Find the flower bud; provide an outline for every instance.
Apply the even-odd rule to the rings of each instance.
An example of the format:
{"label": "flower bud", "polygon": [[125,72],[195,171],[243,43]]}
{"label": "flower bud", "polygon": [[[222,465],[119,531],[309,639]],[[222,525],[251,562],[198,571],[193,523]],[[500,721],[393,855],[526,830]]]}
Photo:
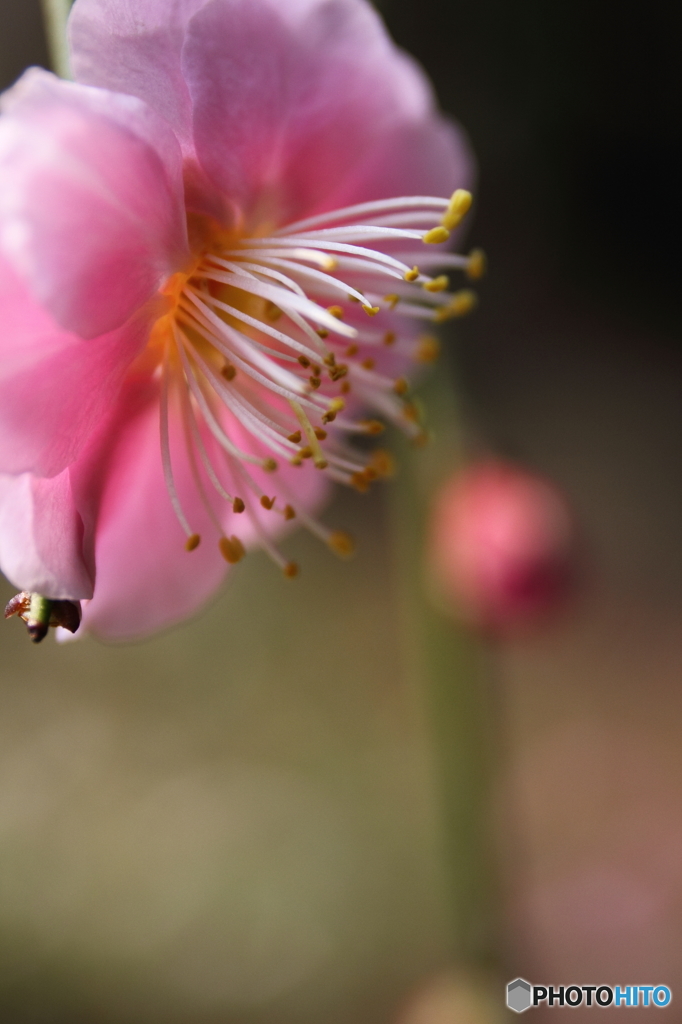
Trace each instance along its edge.
{"label": "flower bud", "polygon": [[556,487],[546,480],[514,465],[491,459],[473,465],[449,479],[436,498],[430,529],[430,562],[439,590],[455,607],[459,616],[471,624],[498,633],[516,632],[538,624],[563,604],[571,589],[576,544],[574,523],[566,501]]}

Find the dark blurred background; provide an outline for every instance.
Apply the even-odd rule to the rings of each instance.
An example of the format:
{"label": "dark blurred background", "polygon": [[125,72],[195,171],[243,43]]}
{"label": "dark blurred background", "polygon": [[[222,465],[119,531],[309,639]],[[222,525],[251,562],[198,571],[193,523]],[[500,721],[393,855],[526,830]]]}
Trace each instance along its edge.
{"label": "dark blurred background", "polygon": [[443,105],[467,126],[480,161],[478,205],[471,238],[488,251],[491,268],[479,312],[459,332],[459,366],[476,448],[488,446],[549,474],[562,485],[580,516],[586,555],[586,592],[570,623],[534,641],[502,646],[497,657],[510,730],[511,764],[501,803],[513,807],[519,842],[510,866],[509,971],[531,977],[661,976],[682,980],[682,762],[680,758],[682,657],[682,377],[681,313],[682,143],[681,5],[665,0],[644,4],[578,0],[480,0],[472,5],[430,0],[417,4],[386,0],[384,8],[392,33],[430,69]]}
{"label": "dark blurred background", "polygon": [[[680,291],[682,215],[682,4],[657,0],[642,4],[594,0],[475,0],[383,0],[380,7],[396,40],[420,60],[433,78],[442,106],[467,126],[481,171],[470,241],[486,249],[491,267],[479,310],[457,332],[457,362],[472,452],[492,449],[550,475],[565,490],[581,524],[585,593],[567,619],[534,639],[499,645],[493,654],[507,725],[507,766],[495,800],[514,821],[514,841],[499,840],[504,859],[508,972],[559,983],[682,983],[682,363]],[[237,662],[256,682],[256,712],[246,692],[229,690],[229,715],[218,696],[224,683],[214,661],[195,688],[188,650],[207,650],[223,616],[252,614],[259,626],[275,630],[281,619],[264,608],[257,584],[266,571],[257,564],[201,621],[132,653],[83,646],[43,656],[3,638],[6,682],[2,709],[11,757],[2,774],[21,806],[43,792],[30,767],[34,760],[62,765],[60,796],[78,828],[56,838],[47,810],[9,827],[2,859],[14,898],[0,923],[11,955],[0,974],[0,1008],[10,1022],[176,1020],[212,1024],[242,1021],[389,1022],[408,995],[448,964],[447,926],[443,924],[428,780],[428,739],[408,693],[394,691],[391,656],[366,660],[351,702],[318,691],[308,667],[286,702],[272,683],[265,654],[251,670],[248,645],[237,646]],[[258,999],[259,977],[222,983],[221,941],[244,950],[238,931],[226,939],[220,917],[196,917],[210,966],[191,966],[170,911],[160,911],[135,945],[135,918],[106,911],[104,940],[93,924],[104,900],[136,899],[115,872],[128,870],[141,892],[156,879],[153,845],[136,867],[132,846],[145,840],[144,813],[133,828],[123,778],[145,778],[147,759],[163,779],[169,749],[195,763],[180,736],[189,714],[198,746],[219,705],[226,737],[237,713],[247,762],[261,746],[272,771],[310,774],[323,794],[321,812],[291,775],[268,787],[261,767],[244,775],[252,792],[291,798],[302,823],[297,833],[319,844],[317,896],[297,871],[272,882],[305,894],[277,919],[285,949],[288,920],[299,920],[291,957],[302,978]],[[1,0],[0,78],[8,86],[27,64],[46,62],[38,0]],[[79,780],[93,771],[119,808],[130,848],[114,873],[103,851],[115,823],[93,830]],[[366,593],[355,613],[359,630],[371,615],[389,651],[392,635],[381,593]],[[78,888],[77,829],[96,864],[75,918],[68,887]],[[153,678],[166,729],[146,756],[152,698],[139,695],[145,669]],[[376,552],[366,572],[387,572],[380,539],[347,499],[342,507]],[[170,890],[189,885],[180,861],[160,857]],[[338,593],[356,601],[359,567],[335,577]],[[322,968],[306,944],[323,904]],[[191,825],[208,830],[197,872],[212,855],[209,806]],[[216,907],[249,916],[251,903],[218,896]],[[184,1003],[170,996],[178,963],[185,972]],[[196,780],[196,793],[226,793],[225,783]],[[61,897],[29,899],[38,879]],[[279,863],[307,864],[295,842]],[[185,826],[167,810],[168,843]],[[314,580],[302,599],[306,615],[316,608]],[[301,716],[307,716],[317,742],[302,740]],[[197,801],[188,782],[180,795],[192,809]],[[361,721],[374,713],[385,717],[375,730]],[[129,727],[140,749],[116,738]],[[356,670],[341,658],[340,684]],[[331,879],[340,872],[342,885],[331,902]],[[254,841],[269,843],[267,828],[257,826]],[[327,804],[332,791],[349,821]],[[129,998],[120,995],[120,977],[133,986]],[[330,941],[336,966],[323,960]],[[58,798],[45,782],[46,804]]]}

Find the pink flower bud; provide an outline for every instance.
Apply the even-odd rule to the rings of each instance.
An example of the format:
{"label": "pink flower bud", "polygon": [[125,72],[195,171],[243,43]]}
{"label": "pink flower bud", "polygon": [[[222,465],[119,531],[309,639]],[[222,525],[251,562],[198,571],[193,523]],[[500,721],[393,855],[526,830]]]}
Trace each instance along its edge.
{"label": "pink flower bud", "polygon": [[564,497],[550,482],[523,469],[501,461],[490,459],[475,464],[450,478],[437,496],[433,512],[430,533],[430,561],[440,590],[455,606],[459,615],[471,624],[496,632],[515,632],[539,623],[563,604],[571,589],[574,568],[575,530],[572,517]]}

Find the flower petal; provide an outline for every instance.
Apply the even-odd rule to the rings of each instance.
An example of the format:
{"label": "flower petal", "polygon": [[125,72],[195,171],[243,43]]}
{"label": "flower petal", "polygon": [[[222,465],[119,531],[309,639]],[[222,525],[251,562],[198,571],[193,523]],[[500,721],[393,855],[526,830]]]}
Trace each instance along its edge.
{"label": "flower petal", "polygon": [[170,130],[140,100],[63,82],[41,69],[30,69],[3,98],[3,116],[0,120],[0,246],[15,268],[25,277],[35,298],[50,311],[60,325],[90,339],[121,326],[173,272],[186,266],[188,258],[179,148]]}
{"label": "flower petal", "polygon": [[385,134],[378,144],[368,149],[364,158],[341,184],[339,191],[332,197],[330,208],[335,209],[354,203],[401,196],[420,195],[447,196],[457,188],[471,188],[474,183],[476,170],[475,158],[467,137],[459,125],[438,115],[432,115],[421,120],[401,123]]}
{"label": "flower petal", "polygon": [[69,34],[71,45],[71,62],[75,78],[80,82],[136,96],[143,100],[169,123],[185,148],[192,146],[191,115],[191,101],[181,70],[180,58],[187,22],[207,0],[76,0],[69,19]]}
{"label": "flower petal", "polygon": [[266,0],[209,0],[189,22],[182,64],[194,105],[194,134],[197,156],[208,176],[229,196],[248,210],[265,197],[274,208],[270,211],[280,223],[324,206],[346,177],[395,123],[427,116],[433,101],[427,81],[414,63],[393,47],[377,17],[368,5],[348,0],[329,0],[325,3],[276,5]]}
{"label": "flower petal", "polygon": [[[185,535],[174,513],[165,484],[160,455],[158,387],[149,381],[133,383],[122,393],[115,412],[98,437],[70,471],[74,492],[85,523],[86,547],[92,551],[98,571],[93,599],[83,608],[83,628],[107,639],[127,639],[157,630],[192,614],[220,584],[227,568],[215,546],[205,543],[189,554],[184,548]],[[196,531],[204,534],[211,528],[205,510],[193,501],[188,460],[175,456],[173,462],[176,482],[188,515]]]}
{"label": "flower petal", "polygon": [[32,298],[21,280],[7,263],[0,257],[0,439],[0,471],[4,473],[22,473],[29,470],[41,476],[55,476],[75,459],[116,398],[130,363],[145,344],[151,324],[160,312],[159,303],[153,300],[120,329],[87,342],[58,328],[52,319]]}
{"label": "flower petal", "polygon": [[51,598],[83,599],[91,597],[93,591],[91,566],[86,565],[83,550],[83,523],[74,503],[68,470],[50,479],[40,479],[27,474],[16,476],[0,475],[0,567],[9,580],[21,590],[33,591]]}

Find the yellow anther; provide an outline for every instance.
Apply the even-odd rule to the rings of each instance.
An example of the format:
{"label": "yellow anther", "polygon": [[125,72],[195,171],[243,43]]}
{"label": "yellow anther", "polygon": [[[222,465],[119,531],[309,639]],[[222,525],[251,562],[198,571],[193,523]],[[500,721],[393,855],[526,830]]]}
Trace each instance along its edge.
{"label": "yellow anther", "polygon": [[313,450],[310,446],[306,446],[299,449],[299,454],[302,459],[312,458],[313,454]]}
{"label": "yellow anther", "polygon": [[345,354],[349,357],[355,356],[359,352],[359,347],[356,343],[351,343],[348,347]]}
{"label": "yellow anther", "polygon": [[299,364],[304,368],[308,368],[311,364],[309,359],[306,356],[302,355],[298,357]]}
{"label": "yellow anther", "polygon": [[383,449],[377,449],[372,455],[368,468],[373,470],[379,478],[389,478],[394,476],[396,471],[396,466],[395,461],[391,453]]}
{"label": "yellow anther", "polygon": [[240,539],[235,536],[229,537],[221,537],[218,543],[219,549],[224,559],[230,564],[237,564],[245,555],[245,549]]}
{"label": "yellow anther", "polygon": [[332,316],[340,320],[344,319],[343,318],[344,312],[341,306],[335,305],[329,306],[327,310]]}
{"label": "yellow anther", "polygon": [[290,459],[290,465],[297,467],[301,467],[303,459],[302,461],[301,455],[297,454]]}
{"label": "yellow anther", "polygon": [[302,436],[301,431],[296,431],[291,434],[287,436],[287,440],[293,443],[298,444],[300,443]]}
{"label": "yellow anther", "polygon": [[282,316],[282,310],[268,299],[265,306],[265,315],[267,319],[274,322]]}
{"label": "yellow anther", "polygon": [[355,544],[353,538],[347,533],[343,531],[335,531],[330,534],[327,542],[329,547],[334,553],[343,558],[350,558],[355,552]]}
{"label": "yellow anther", "polygon": [[457,189],[451,196],[448,207],[442,219],[442,224],[450,231],[457,227],[470,208],[473,200],[472,194],[468,191],[463,189]]}
{"label": "yellow anther", "polygon": [[422,240],[424,243],[433,244],[443,243],[449,239],[450,233],[446,227],[441,225],[430,230],[423,235]]}
{"label": "yellow anther", "polygon": [[400,296],[395,293],[391,293],[383,297],[385,298],[382,300],[389,305],[391,309],[395,308],[400,300]]}
{"label": "yellow anther", "polygon": [[309,385],[313,390],[317,390],[321,385],[322,381],[320,377],[312,376],[309,379]]}
{"label": "yellow anther", "polygon": [[445,275],[441,275],[423,284],[424,289],[430,292],[439,292],[447,290],[450,283],[449,278]]}
{"label": "yellow anther", "polygon": [[326,256],[323,258],[322,265],[323,269],[327,271],[332,271],[336,269],[338,265],[338,261],[330,256]]}
{"label": "yellow anther", "polygon": [[340,398],[336,398],[331,401],[327,410],[322,417],[322,421],[326,424],[333,421],[336,417],[337,414],[345,408],[345,404],[344,400]]}
{"label": "yellow anther", "polygon": [[404,280],[408,282],[412,282],[416,281],[420,274],[419,268],[415,265],[412,269],[405,272],[404,276]]}
{"label": "yellow anther", "polygon": [[271,510],[275,504],[276,498],[270,498],[264,495],[260,499],[260,503],[263,508],[267,510]]}
{"label": "yellow anther", "polygon": [[418,340],[414,357],[418,362],[427,363],[433,362],[438,358],[440,351],[440,342],[435,336],[429,335],[425,335]]}
{"label": "yellow anther", "polygon": [[348,294],[348,300],[355,303],[360,303],[360,299],[356,296],[352,294]]}
{"label": "yellow anther", "polygon": [[283,512],[285,520],[291,520],[296,517],[296,513],[293,507],[289,504],[287,504],[284,509]]}
{"label": "yellow anther", "polygon": [[480,249],[475,249],[470,253],[465,270],[467,277],[471,280],[478,280],[486,273],[486,260],[485,253]]}
{"label": "yellow anther", "polygon": [[383,341],[383,345],[390,346],[394,344],[396,340],[396,333],[389,331],[384,336]]}
{"label": "yellow anther", "polygon": [[326,329],[322,328],[317,328],[316,331],[317,335],[322,339],[326,339],[329,335],[329,333]]}
{"label": "yellow anther", "polygon": [[370,357],[365,359],[361,362],[361,366],[365,369],[370,371],[374,369],[375,365],[375,360]]}
{"label": "yellow anther", "polygon": [[201,539],[200,535],[195,533],[188,537],[185,543],[185,550],[189,552],[193,551],[200,545]]}
{"label": "yellow anther", "polygon": [[322,370],[321,366],[320,366],[315,363],[311,363],[311,371],[312,375],[317,376],[321,376]]}
{"label": "yellow anther", "polygon": [[383,433],[385,429],[384,424],[377,420],[373,419],[371,420],[360,421],[359,425],[367,434],[375,436]]}
{"label": "yellow anther", "polygon": [[348,372],[348,366],[344,364],[341,364],[330,369],[329,374],[331,380],[335,382],[342,378],[346,376]]}
{"label": "yellow anther", "polygon": [[379,306],[372,306],[368,304],[363,304],[362,308],[365,313],[370,316],[374,316],[381,311]]}
{"label": "yellow anther", "polygon": [[318,440],[325,440],[327,437],[327,431],[320,428],[315,428],[315,435]]}
{"label": "yellow anther", "polygon": [[434,314],[434,322],[441,323],[453,318],[464,316],[474,308],[477,302],[477,297],[475,293],[467,289],[465,289],[454,294],[448,304],[438,309]]}
{"label": "yellow anther", "polygon": [[330,352],[329,354],[324,357],[323,362],[327,367],[332,367],[336,365],[336,359],[334,353]]}
{"label": "yellow anther", "polygon": [[235,378],[237,371],[235,367],[231,363],[226,363],[221,370],[221,374],[227,381],[231,381]]}
{"label": "yellow anther", "polygon": [[408,382],[405,378],[401,377],[396,380],[393,386],[393,391],[398,395],[403,395],[407,393],[409,386]]}
{"label": "yellow anther", "polygon": [[236,514],[242,514],[245,510],[245,504],[243,500],[239,497],[235,497],[233,501],[233,512]]}
{"label": "yellow anther", "polygon": [[263,461],[262,466],[263,470],[267,472],[275,472],[278,467],[276,460],[272,458],[267,458]]}
{"label": "yellow anther", "polygon": [[286,578],[292,579],[298,576],[299,572],[299,568],[296,562],[288,562],[283,568],[283,573]]}
{"label": "yellow anther", "polygon": [[340,390],[342,394],[346,394],[350,393],[351,389],[351,384],[347,381],[343,381],[340,386]]}
{"label": "yellow anther", "polygon": [[315,467],[320,470],[325,470],[328,466],[328,461],[324,457],[320,458],[315,457],[313,460]]}

